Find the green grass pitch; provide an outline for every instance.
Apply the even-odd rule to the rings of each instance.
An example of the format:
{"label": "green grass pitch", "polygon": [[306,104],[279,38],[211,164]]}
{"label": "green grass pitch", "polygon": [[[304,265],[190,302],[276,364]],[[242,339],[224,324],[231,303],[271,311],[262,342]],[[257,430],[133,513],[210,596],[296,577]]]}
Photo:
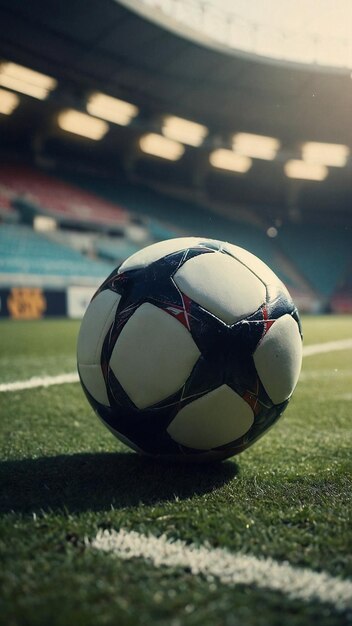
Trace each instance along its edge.
{"label": "green grass pitch", "polygon": [[[197,626],[293,626],[315,624],[322,626],[352,623],[352,616],[324,603],[295,601],[280,593],[247,586],[229,587],[181,569],[160,569],[141,559],[125,561],[91,549],[84,540],[94,538],[99,529],[125,529],[158,536],[162,534],[190,542],[273,559],[346,578],[352,575],[351,484],[352,350],[348,349],[305,357],[300,381],[288,409],[278,424],[248,451],[222,464],[210,467],[168,466],[145,460],[119,443],[94,416],[78,383],[0,393],[1,460],[0,465],[0,621],[3,626],[37,625],[70,626],[130,625]],[[74,371],[78,322],[63,320],[32,322],[0,322],[0,383]],[[305,345],[352,337],[352,317],[310,317],[303,319]]]}

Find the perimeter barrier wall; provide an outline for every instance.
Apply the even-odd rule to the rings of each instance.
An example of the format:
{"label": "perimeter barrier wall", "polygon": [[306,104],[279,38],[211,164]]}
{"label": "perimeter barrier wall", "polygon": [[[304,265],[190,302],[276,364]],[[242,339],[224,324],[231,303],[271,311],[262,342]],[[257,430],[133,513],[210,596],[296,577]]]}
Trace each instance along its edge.
{"label": "perimeter barrier wall", "polygon": [[49,289],[42,287],[35,287],[27,286],[21,287],[14,287],[0,288],[0,318],[21,319],[40,319],[46,317],[66,317],[74,319],[81,319],[96,289],[95,287],[81,286],[69,286],[65,288]]}

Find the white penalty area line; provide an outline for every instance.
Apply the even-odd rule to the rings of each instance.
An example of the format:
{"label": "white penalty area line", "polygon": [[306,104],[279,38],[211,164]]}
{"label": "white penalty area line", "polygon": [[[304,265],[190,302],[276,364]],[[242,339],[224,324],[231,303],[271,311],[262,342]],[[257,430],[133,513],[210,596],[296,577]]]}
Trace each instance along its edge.
{"label": "white penalty area line", "polygon": [[171,541],[164,535],[158,537],[145,535],[121,529],[117,532],[113,530],[100,531],[92,542],[86,541],[86,545],[103,552],[110,553],[119,558],[125,560],[140,558],[152,563],[155,567],[178,568],[185,569],[193,575],[200,575],[210,582],[217,580],[225,585],[250,585],[258,588],[282,593],[291,599],[307,602],[315,601],[332,605],[340,612],[352,608],[352,581],[330,576],[324,572],[318,573],[305,568],[292,567],[288,562],[279,563],[270,558],[261,558],[239,553],[231,553],[225,549],[202,546],[188,545],[182,540]]}
{"label": "white penalty area line", "polygon": [[[41,387],[48,387],[50,386],[75,383],[79,381],[79,375],[75,372],[71,372],[66,374],[61,374],[54,376],[37,376],[29,379],[0,384],[0,392],[9,392],[26,390]],[[352,337],[351,339],[347,339],[305,346],[303,348],[303,357],[324,353],[328,353],[334,351],[343,350],[352,348]]]}

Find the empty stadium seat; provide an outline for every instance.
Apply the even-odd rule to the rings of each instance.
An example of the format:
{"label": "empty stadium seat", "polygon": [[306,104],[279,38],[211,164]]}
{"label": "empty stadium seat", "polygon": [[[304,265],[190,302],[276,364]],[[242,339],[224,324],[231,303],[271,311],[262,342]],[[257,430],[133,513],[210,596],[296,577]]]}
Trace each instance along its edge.
{"label": "empty stadium seat", "polygon": [[49,240],[43,235],[37,233],[25,226],[9,225],[0,225],[0,266],[1,274],[17,274],[38,275],[43,277],[54,276],[66,279],[74,277],[84,277],[103,280],[113,269],[112,265],[85,257],[77,251]]}

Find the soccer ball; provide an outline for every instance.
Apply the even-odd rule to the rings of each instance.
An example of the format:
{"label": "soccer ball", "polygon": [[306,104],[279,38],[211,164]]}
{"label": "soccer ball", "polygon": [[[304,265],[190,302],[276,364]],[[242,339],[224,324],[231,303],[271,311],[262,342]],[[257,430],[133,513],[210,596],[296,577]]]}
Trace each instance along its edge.
{"label": "soccer ball", "polygon": [[114,435],[135,450],[148,455],[193,460],[220,460],[239,453],[252,444],[274,424],[285,409],[298,380],[302,357],[302,338],[298,312],[285,286],[265,264],[248,251],[228,243],[191,237],[163,241],[147,247],[128,258],[104,282],[93,297],[82,321],[78,341],[78,371],[85,394],[97,414]]}

